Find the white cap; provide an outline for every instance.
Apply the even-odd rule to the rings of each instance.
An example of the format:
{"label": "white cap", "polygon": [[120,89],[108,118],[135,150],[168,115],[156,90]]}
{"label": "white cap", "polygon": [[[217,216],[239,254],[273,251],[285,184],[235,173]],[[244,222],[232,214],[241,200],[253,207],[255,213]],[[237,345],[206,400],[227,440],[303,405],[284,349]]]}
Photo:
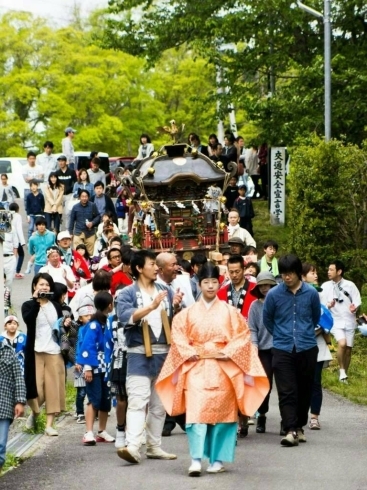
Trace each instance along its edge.
{"label": "white cap", "polygon": [[19,326],[19,321],[16,316],[12,315],[8,315],[10,316],[5,317],[4,322],[4,327],[8,322],[15,321],[18,323]]}
{"label": "white cap", "polygon": [[66,238],[71,239],[71,235],[70,234],[68,231],[61,231],[63,232],[59,232],[59,234],[57,236],[57,240],[60,241],[61,241],[61,240]]}

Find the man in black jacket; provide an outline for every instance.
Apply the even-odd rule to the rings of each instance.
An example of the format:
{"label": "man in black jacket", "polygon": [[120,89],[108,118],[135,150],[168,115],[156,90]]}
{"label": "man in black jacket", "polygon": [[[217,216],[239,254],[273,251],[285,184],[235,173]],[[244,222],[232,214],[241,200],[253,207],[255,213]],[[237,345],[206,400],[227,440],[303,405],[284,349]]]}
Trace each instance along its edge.
{"label": "man in black jacket", "polygon": [[73,196],[73,189],[74,185],[77,180],[76,172],[68,167],[67,163],[67,159],[65,155],[60,155],[57,160],[59,165],[59,170],[56,171],[56,174],[64,187],[64,202],[65,224],[65,229],[68,230],[69,226],[70,217],[71,209],[69,202]]}
{"label": "man in black jacket", "polygon": [[111,198],[104,193],[104,185],[102,181],[97,181],[94,186],[95,195],[91,198],[91,202],[94,202],[96,205],[101,218],[106,212],[110,212],[112,215],[112,219],[116,226],[118,222],[115,207]]}

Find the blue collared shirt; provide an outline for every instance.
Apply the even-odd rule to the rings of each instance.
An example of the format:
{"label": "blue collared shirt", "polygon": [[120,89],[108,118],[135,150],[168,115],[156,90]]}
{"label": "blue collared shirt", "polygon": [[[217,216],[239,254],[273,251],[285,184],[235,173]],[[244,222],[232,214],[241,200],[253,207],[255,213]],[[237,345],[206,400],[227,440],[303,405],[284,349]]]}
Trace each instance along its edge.
{"label": "blue collared shirt", "polygon": [[273,348],[292,353],[294,346],[297,352],[304,351],[312,348],[317,345],[315,331],[320,317],[321,311],[319,296],[314,287],[302,282],[301,286],[294,295],[286,285],[282,283],[272,288],[268,293],[264,302],[263,317],[263,322],[268,331],[273,335]]}

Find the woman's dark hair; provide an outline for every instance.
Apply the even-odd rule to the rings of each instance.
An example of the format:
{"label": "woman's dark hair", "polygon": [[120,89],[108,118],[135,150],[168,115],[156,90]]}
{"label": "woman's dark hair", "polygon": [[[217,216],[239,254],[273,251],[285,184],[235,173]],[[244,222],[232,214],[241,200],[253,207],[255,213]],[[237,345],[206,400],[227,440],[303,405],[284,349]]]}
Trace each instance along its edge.
{"label": "woman's dark hair", "polygon": [[243,253],[244,256],[248,255],[250,251],[257,253],[256,247],[249,245],[245,247]]}
{"label": "woman's dark hair", "polygon": [[61,302],[62,296],[66,294],[67,292],[67,286],[64,284],[57,282],[55,282],[54,285],[54,296],[53,298],[56,302],[61,304]]}
{"label": "woman's dark hair", "polygon": [[97,271],[96,272],[92,282],[93,290],[98,292],[101,291],[107,291],[110,289],[111,285],[112,276],[109,272],[102,269]]}
{"label": "woman's dark hair", "polygon": [[90,255],[89,254],[86,246],[84,245],[86,244],[79,244],[78,246],[77,244],[76,251],[77,251],[81,249],[83,249],[85,251],[84,255],[84,259],[85,257],[88,261],[90,259]]}
{"label": "woman's dark hair", "polygon": [[227,133],[226,133],[224,137],[226,139],[233,145],[235,141],[235,138],[233,134]]}
{"label": "woman's dark hair", "polygon": [[110,220],[112,219],[114,215],[113,215],[112,211],[106,210],[105,212],[104,210],[102,217],[105,216],[107,216]]}
{"label": "woman's dark hair", "polygon": [[9,210],[12,211],[18,212],[19,210],[19,205],[16,203],[11,203],[9,206]]}
{"label": "woman's dark hair", "polygon": [[302,275],[302,262],[296,255],[290,254],[287,255],[283,256],[279,259],[278,263],[279,273],[282,274],[291,273],[295,273],[301,281]]}
{"label": "woman's dark hair", "polygon": [[[49,175],[48,179],[48,183],[51,189],[56,189],[62,187],[63,187],[63,185],[60,181],[58,176],[55,172],[51,172]],[[51,177],[56,177],[56,182],[54,185],[51,181]]]}
{"label": "woman's dark hair", "polygon": [[156,255],[150,250],[140,250],[136,252],[135,252],[132,258],[131,263],[131,268],[133,276],[137,279],[141,273],[138,271],[138,267],[142,269],[144,266],[147,259],[156,260]]}
{"label": "woman's dark hair", "polygon": [[[212,133],[214,134],[210,134],[208,139],[208,143],[210,147],[213,147],[213,145],[218,145],[219,141],[216,135],[216,134]],[[215,139],[215,142],[213,143],[210,142],[211,139]]]}
{"label": "woman's dark hair", "polygon": [[43,146],[43,148],[47,148],[48,147],[52,149],[54,148],[54,145],[52,141],[46,141]]}
{"label": "woman's dark hair", "polygon": [[308,263],[307,262],[302,264],[302,276],[306,277],[305,276],[311,271],[311,272],[316,271],[316,266],[312,265],[314,264]]}
{"label": "woman's dark hair", "polygon": [[201,268],[198,275],[199,283],[200,283],[205,279],[211,278],[219,280],[220,272],[219,273],[219,268],[210,262],[206,262]]}
{"label": "woman's dark hair", "polygon": [[79,171],[78,176],[78,183],[81,184],[82,182],[81,178],[80,177],[82,172],[85,172],[87,176],[86,181],[86,182],[90,183],[89,175],[87,169],[83,168],[82,167]]}
{"label": "woman's dark hair", "polygon": [[151,143],[151,140],[148,134],[144,133],[142,135],[141,133],[140,140],[140,144],[143,144],[141,140],[142,140],[143,137],[147,139],[147,143]]}
{"label": "woman's dark hair", "polygon": [[33,278],[31,286],[32,295],[34,293],[36,285],[37,285],[40,279],[45,279],[48,283],[50,287],[50,292],[54,292],[55,288],[55,284],[53,279],[50,274],[43,272],[36,274]]}
{"label": "woman's dark hair", "polygon": [[120,256],[121,259],[121,252],[120,248],[114,247],[110,249],[109,249],[106,255],[107,255],[107,258],[109,262],[110,260],[111,254],[114,253],[119,252]]}
{"label": "woman's dark hair", "polygon": [[94,304],[96,309],[96,313],[91,317],[91,321],[95,320],[99,322],[100,324],[105,325],[107,320],[107,316],[103,312],[107,309],[110,304],[113,304],[113,297],[109,292],[105,291],[100,291],[95,295],[94,300]]}

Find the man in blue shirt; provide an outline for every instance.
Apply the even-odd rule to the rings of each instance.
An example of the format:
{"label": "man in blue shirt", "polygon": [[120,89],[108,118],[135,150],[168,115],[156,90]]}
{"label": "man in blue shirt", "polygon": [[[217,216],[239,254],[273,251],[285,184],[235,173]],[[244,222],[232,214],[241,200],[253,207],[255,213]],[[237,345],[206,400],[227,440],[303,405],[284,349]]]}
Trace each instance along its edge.
{"label": "man in blue shirt", "polygon": [[273,336],[273,369],[279,397],[279,406],[286,436],[281,439],[281,445],[291,447],[306,441],[303,428],[307,423],[313,381],[318,351],[315,332],[320,316],[321,308],[318,294],[315,289],[302,281],[302,264],[299,258],[294,255],[286,255],[279,260],[279,272],[284,282],[271,289],[265,299],[263,314],[263,321],[266,328]]}

